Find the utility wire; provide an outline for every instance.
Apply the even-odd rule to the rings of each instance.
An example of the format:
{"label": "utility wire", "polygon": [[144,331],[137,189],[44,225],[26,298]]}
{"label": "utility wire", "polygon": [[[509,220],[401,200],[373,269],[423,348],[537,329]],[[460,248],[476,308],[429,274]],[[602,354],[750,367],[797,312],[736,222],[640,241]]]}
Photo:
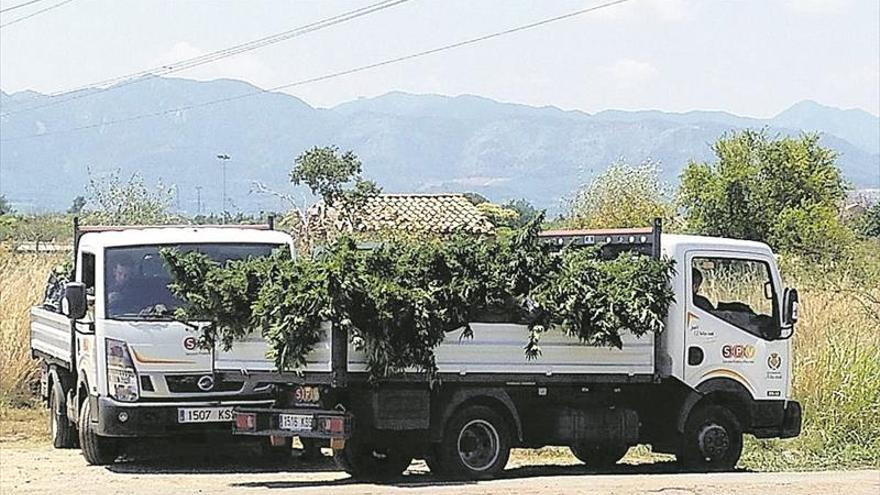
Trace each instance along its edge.
{"label": "utility wire", "polygon": [[[0,113],[0,117],[22,113],[57,105],[73,100],[85,98],[158,77],[186,70],[284,41],[393,7],[412,0],[385,0],[304,25],[293,29],[195,57],[148,69],[111,78],[51,94],[52,100],[45,103]],[[95,91],[79,92],[83,90],[105,85],[113,85]],[[67,97],[57,99],[53,98],[66,94]]]}
{"label": "utility wire", "polygon": [[30,5],[36,3],[40,2],[45,0],[31,0],[21,4],[10,7],[4,8],[5,9],[0,9],[0,13],[2,13],[13,10]]}
{"label": "utility wire", "polygon": [[60,7],[64,5],[73,1],[74,0],[65,0],[63,1],[45,8],[34,12],[28,15],[21,17],[9,22],[2,24],[0,24],[0,28],[4,28],[8,26],[25,20],[31,18],[40,14]]}
{"label": "utility wire", "polygon": [[61,133],[71,132],[136,121],[224,103],[232,101],[331,79],[365,71],[466,46],[560,21],[624,3],[632,0],[614,0],[605,3],[501,31],[402,56],[341,71],[335,72],[282,85],[227,97],[139,115],[66,129],[31,135],[0,139],[1,142],[38,138]]}

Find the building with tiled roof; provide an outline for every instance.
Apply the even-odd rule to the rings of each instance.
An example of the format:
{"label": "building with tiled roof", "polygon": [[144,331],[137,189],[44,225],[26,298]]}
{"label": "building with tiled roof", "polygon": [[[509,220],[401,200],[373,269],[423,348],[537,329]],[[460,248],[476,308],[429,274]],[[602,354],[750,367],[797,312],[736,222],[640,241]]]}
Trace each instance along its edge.
{"label": "building with tiled roof", "polygon": [[347,215],[342,215],[334,209],[320,204],[312,213],[312,218],[320,218],[319,222],[324,228],[331,227],[337,231],[367,233],[396,232],[421,232],[437,234],[450,234],[457,233],[493,235],[495,228],[489,219],[462,194],[380,194],[367,198],[363,206]]}

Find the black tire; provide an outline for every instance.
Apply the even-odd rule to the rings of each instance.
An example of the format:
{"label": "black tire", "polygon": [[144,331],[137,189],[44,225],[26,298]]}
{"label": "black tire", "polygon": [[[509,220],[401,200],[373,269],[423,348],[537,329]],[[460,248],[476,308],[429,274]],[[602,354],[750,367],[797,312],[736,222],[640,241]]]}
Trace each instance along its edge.
{"label": "black tire", "polygon": [[346,442],[344,449],[334,449],[334,459],[339,467],[354,478],[374,480],[387,480],[400,476],[409,466],[413,458],[412,454],[401,449],[379,448],[367,442],[362,442],[353,437]]}
{"label": "black tire", "polygon": [[615,446],[611,445],[580,444],[570,446],[571,453],[589,468],[608,468],[613,466],[625,456],[629,448],[622,445]]}
{"label": "black tire", "polygon": [[119,444],[117,439],[108,437],[103,437],[96,434],[90,420],[90,412],[91,407],[89,398],[86,398],[81,406],[79,416],[79,436],[81,451],[88,464],[93,465],[106,465],[111,464],[115,461],[119,454]]}
{"label": "black tire", "polygon": [[743,434],[741,425],[736,416],[727,408],[717,405],[703,405],[696,408],[691,412],[686,423],[679,459],[687,469],[700,472],[717,471],[729,471],[735,467],[741,455],[743,446]]}
{"label": "black tire", "polygon": [[441,475],[459,479],[490,479],[503,471],[509,459],[511,444],[510,428],[502,416],[490,407],[479,405],[465,407],[453,415],[444,429],[442,440],[436,451],[436,459]]}
{"label": "black tire", "polygon": [[76,429],[67,416],[65,401],[65,394],[63,388],[60,383],[56,381],[49,391],[49,429],[54,448],[63,449],[74,448],[76,445]]}

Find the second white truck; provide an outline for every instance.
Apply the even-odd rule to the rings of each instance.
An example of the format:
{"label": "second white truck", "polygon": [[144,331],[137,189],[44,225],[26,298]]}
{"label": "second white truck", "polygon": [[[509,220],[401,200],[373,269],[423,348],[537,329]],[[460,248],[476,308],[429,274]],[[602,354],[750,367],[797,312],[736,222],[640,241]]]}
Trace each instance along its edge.
{"label": "second white truck", "polygon": [[90,464],[106,464],[115,461],[125,443],[142,438],[204,433],[230,434],[233,406],[273,404],[272,385],[240,379],[222,379],[215,374],[213,351],[198,346],[198,331],[172,318],[173,311],[180,303],[167,288],[171,278],[158,251],[165,247],[201,252],[220,262],[270,254],[274,249],[292,250],[291,236],[266,226],[98,227],[75,227],[75,260],[72,279],[65,287],[49,288],[44,302],[31,310],[31,347],[33,356],[41,362],[41,391],[50,409],[50,423],[53,446],[60,448],[79,446]]}

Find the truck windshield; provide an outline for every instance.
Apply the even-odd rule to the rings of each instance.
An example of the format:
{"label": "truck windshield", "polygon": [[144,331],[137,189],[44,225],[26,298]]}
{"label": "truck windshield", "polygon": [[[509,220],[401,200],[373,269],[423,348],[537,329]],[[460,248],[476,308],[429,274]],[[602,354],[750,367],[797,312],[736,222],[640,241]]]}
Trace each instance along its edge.
{"label": "truck windshield", "polygon": [[166,248],[178,249],[183,252],[201,252],[219,263],[269,255],[275,249],[286,246],[275,244],[242,243],[238,244],[226,243],[202,244],[155,245],[107,248],[105,256],[105,295],[106,317],[112,319],[133,319],[170,320],[175,309],[184,303],[171,293],[167,286],[171,281],[171,276],[160,254],[160,250]]}

